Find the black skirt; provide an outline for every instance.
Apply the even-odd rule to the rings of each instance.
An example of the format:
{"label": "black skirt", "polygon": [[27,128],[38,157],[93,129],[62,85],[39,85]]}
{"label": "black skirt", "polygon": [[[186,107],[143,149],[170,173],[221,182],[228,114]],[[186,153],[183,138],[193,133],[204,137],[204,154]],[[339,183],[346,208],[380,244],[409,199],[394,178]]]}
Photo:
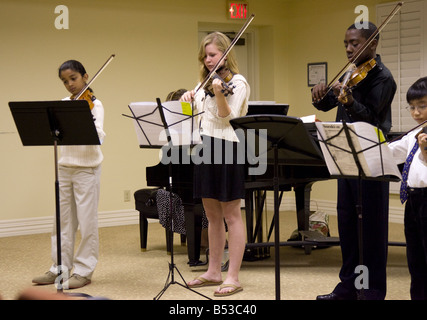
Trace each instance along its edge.
{"label": "black skirt", "polygon": [[245,198],[245,188],[244,186],[246,175],[245,155],[244,144],[236,142],[231,142],[226,140],[203,136],[203,141],[196,153],[200,163],[197,162],[194,167],[194,198],[212,198],[224,202]]}

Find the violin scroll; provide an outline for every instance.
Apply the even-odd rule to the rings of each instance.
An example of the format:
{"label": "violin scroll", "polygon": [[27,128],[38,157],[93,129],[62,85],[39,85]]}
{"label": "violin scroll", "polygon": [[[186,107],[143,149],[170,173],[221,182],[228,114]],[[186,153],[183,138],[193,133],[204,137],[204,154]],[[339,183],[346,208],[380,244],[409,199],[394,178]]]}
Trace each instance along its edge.
{"label": "violin scroll", "polygon": [[214,79],[218,79],[222,82],[221,83],[223,89],[221,91],[226,97],[230,94],[234,94],[233,89],[235,88],[230,81],[232,77],[229,78],[227,77],[224,79],[216,73],[215,73],[208,82],[205,87],[205,92],[211,96],[212,97],[215,95],[213,90],[213,86],[212,84]]}

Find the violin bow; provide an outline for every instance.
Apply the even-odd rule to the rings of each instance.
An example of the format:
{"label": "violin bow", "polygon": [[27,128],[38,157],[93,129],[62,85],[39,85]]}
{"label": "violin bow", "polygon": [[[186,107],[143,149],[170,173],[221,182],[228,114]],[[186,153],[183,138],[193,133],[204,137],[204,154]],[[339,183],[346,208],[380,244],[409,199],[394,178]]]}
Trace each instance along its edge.
{"label": "violin bow", "polygon": [[397,13],[401,8],[403,4],[403,2],[399,2],[388,16],[383,22],[377,29],[356,52],[355,54],[339,72],[332,80],[328,85],[328,89],[326,93],[322,98],[323,99],[329,91],[330,91],[332,87],[331,87],[337,80],[349,67],[351,65],[355,62],[371,43]]}
{"label": "violin bow", "polygon": [[407,134],[416,129],[426,124],[427,124],[427,120],[424,121],[411,129],[408,131],[391,140],[391,141],[388,142],[391,143],[400,139]]}
{"label": "violin bow", "polygon": [[196,94],[200,89],[204,88],[209,81],[215,73],[228,54],[237,42],[241,36],[255,17],[255,14],[251,14],[251,15],[247,20],[238,33],[232,41],[229,46],[224,52],[222,56],[218,61],[214,67],[196,89],[195,92]]}
{"label": "violin bow", "polygon": [[98,71],[94,76],[80,92],[75,98],[74,100],[78,100],[81,96],[94,81],[99,75],[107,66],[112,60],[115,56],[115,54],[112,54],[104,64]]}

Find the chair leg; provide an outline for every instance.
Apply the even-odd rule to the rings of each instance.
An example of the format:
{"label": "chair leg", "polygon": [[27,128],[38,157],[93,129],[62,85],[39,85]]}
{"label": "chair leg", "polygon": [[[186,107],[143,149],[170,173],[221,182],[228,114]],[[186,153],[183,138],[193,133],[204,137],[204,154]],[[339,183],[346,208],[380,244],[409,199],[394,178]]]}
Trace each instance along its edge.
{"label": "chair leg", "polygon": [[185,223],[186,227],[187,249],[189,261],[190,266],[196,265],[200,263],[200,248],[202,225],[202,212],[203,208],[202,204],[195,204],[197,205],[184,206]]}
{"label": "chair leg", "polygon": [[148,222],[146,218],[140,213],[140,237],[141,251],[144,252],[146,251],[147,245],[147,240],[148,226]]}
{"label": "chair leg", "polygon": [[180,235],[181,245],[181,246],[185,246],[186,244],[186,235],[182,234]]}

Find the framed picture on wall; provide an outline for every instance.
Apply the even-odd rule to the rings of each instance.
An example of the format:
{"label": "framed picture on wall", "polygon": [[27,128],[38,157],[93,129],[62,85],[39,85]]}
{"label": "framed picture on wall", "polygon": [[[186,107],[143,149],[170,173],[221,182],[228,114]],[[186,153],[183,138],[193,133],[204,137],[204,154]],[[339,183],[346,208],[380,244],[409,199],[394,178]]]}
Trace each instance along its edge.
{"label": "framed picture on wall", "polygon": [[320,83],[324,83],[327,84],[327,62],[321,62],[317,63],[308,63],[307,65],[307,69],[308,87],[312,87]]}

